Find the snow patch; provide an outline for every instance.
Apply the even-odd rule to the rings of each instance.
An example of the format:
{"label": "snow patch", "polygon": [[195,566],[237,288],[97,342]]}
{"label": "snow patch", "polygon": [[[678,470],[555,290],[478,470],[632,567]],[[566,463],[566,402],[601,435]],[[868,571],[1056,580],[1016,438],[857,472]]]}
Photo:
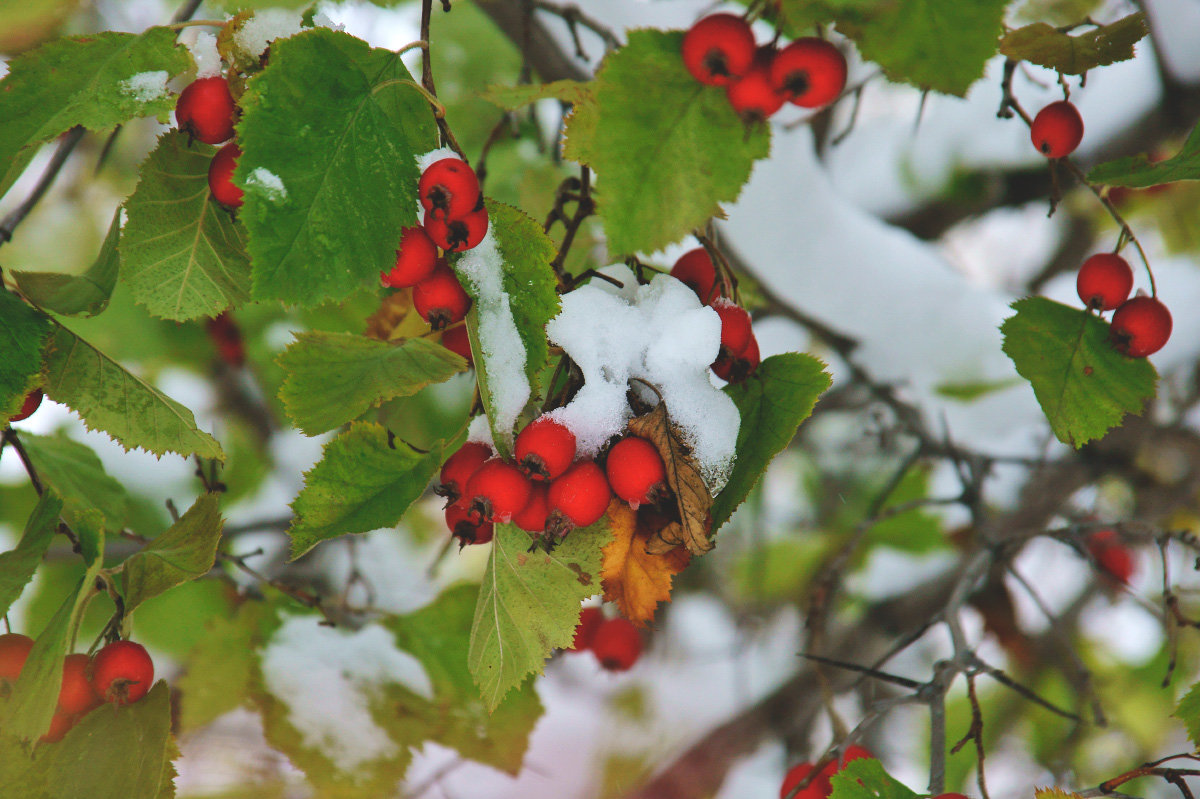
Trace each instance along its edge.
{"label": "snow patch", "polygon": [[288,193],[280,177],[262,167],[256,167],[245,180],[246,189],[256,190],[268,200],[277,203],[287,199]]}
{"label": "snow patch", "polygon": [[140,72],[121,82],[120,87],[122,93],[133,98],[140,103],[148,103],[159,99],[168,93],[167,83],[170,75],[165,71]]}
{"label": "snow patch", "polygon": [[217,44],[217,39],[214,34],[204,31],[198,31],[192,41],[184,42],[196,65],[197,70],[196,79],[220,76],[222,63]]}
{"label": "snow patch", "polygon": [[279,9],[263,9],[258,12],[234,33],[234,42],[238,48],[252,57],[257,58],[265,51],[270,43],[276,39],[289,37],[301,31],[302,19],[300,13]]}

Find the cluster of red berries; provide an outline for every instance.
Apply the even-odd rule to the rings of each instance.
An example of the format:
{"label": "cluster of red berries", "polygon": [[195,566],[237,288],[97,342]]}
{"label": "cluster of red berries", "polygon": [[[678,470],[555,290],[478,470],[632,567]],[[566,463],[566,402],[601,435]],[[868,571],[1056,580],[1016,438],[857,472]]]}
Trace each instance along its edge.
{"label": "cluster of red berries", "polygon": [[40,389],[35,389],[26,396],[21,407],[15,415],[9,417],[9,423],[22,421],[28,418],[39,408],[44,396]]}
{"label": "cluster of red berries", "polygon": [[752,329],[750,316],[747,311],[727,298],[724,293],[724,285],[718,282],[714,265],[710,256],[704,248],[695,248],[680,257],[670,271],[671,275],[691,288],[703,303],[712,307],[721,319],[721,342],[718,357],[711,366],[713,372],[726,381],[740,382],[756,370],[760,362],[760,353],[757,341]]}
{"label": "cluster of red berries", "polygon": [[586,607],[581,612],[570,651],[575,652],[591,651],[604,669],[611,671],[626,671],[636,663],[643,649],[642,636],[632,622],[620,616],[607,618],[600,607]]}
{"label": "cluster of red berries", "polygon": [[[123,640],[109,643],[92,657],[82,653],[70,654],[64,659],[62,680],[56,708],[49,730],[41,738],[42,742],[53,743],[61,740],[80,718],[105,703],[124,705],[139,701],[147,694],[153,682],[154,670],[151,658],[140,644]],[[0,636],[0,696],[9,697],[34,644],[33,639],[23,634],[9,633]]]}
{"label": "cluster of red berries", "polygon": [[1068,101],[1064,100],[1049,104],[1041,109],[1032,121],[1030,132],[1032,142],[1038,152],[1048,158],[1058,159],[1068,156],[1076,149],[1082,140],[1084,129],[1082,118],[1075,106]]}
{"label": "cluster of red berries", "polygon": [[787,102],[806,108],[821,108],[836,99],[846,84],[847,62],[837,47],[825,40],[814,37],[800,38],[779,50],[772,44],[758,46],[748,22],[742,17],[724,12],[701,18],[685,33],[681,50],[685,66],[698,81],[706,85],[725,87],[729,103],[747,122],[767,120]]}
{"label": "cluster of red berries", "polygon": [[[176,104],[175,115],[180,129],[188,132],[192,139],[215,145],[226,142],[234,136],[234,126],[237,108],[226,79],[220,75],[196,79],[181,92]],[[208,171],[208,181],[211,194],[220,203],[231,209],[239,208],[243,201],[243,191],[232,182],[232,175],[241,151],[236,142],[230,141],[213,156]]]}
{"label": "cluster of red berries", "polygon": [[[811,780],[806,787],[795,793],[794,799],[827,799],[832,792],[831,778],[850,761],[862,758],[872,758],[873,754],[862,746],[850,745],[845,750],[840,759],[829,762]],[[780,789],[780,799],[790,799],[795,788],[808,778],[815,768],[815,763],[803,762],[791,768],[787,773]]]}
{"label": "cluster of red berries", "polygon": [[1110,326],[1112,344],[1117,351],[1134,358],[1146,357],[1162,348],[1169,339],[1172,329],[1172,317],[1165,305],[1155,297],[1142,295],[1130,297],[1133,285],[1133,272],[1127,261],[1116,253],[1100,253],[1091,256],[1083,262],[1077,276],[1077,291],[1080,298],[1088,308],[1101,312],[1115,309]]}
{"label": "cluster of red berries", "polygon": [[604,515],[614,494],[636,508],[639,504],[664,502],[670,495],[664,462],[657,448],[650,441],[633,435],[622,438],[609,447],[602,466],[590,458],[577,458],[576,437],[566,426],[546,414],[529,423],[515,439],[513,461],[497,456],[489,445],[470,441],[448,458],[442,467],[437,492],[448,499],[444,517],[451,532],[463,545],[491,541],[494,523],[511,523],[532,534],[536,543],[549,550],[574,528],[592,525]]}
{"label": "cluster of red berries", "polygon": [[1116,584],[1128,585],[1136,569],[1136,562],[1132,550],[1123,544],[1115,530],[1103,529],[1091,534],[1086,541],[1086,549],[1102,572]]}

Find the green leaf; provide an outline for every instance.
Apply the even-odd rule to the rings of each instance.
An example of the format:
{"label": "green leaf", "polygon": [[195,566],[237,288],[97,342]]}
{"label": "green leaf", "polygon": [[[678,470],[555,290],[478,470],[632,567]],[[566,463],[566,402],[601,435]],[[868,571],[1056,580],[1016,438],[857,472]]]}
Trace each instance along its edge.
{"label": "green leaf", "polygon": [[611,255],[659,250],[721,213],[720,203],[736,200],[756,160],[769,154],[769,133],[765,126],[746,127],[730,106],[723,89],[699,85],[683,66],[680,52],[683,33],[636,30],[629,32],[629,44],[607,57],[597,78],[598,116],[591,156],[601,189],[598,197]]}
{"label": "green leaf", "polygon": [[277,360],[287,376],[279,393],[289,416],[297,427],[310,436],[331,430],[358,417],[372,407],[397,397],[410,396],[430,384],[443,382],[467,367],[464,359],[437,343],[421,338],[385,342],[353,334],[316,331],[301,333]]}
{"label": "green leaf", "polygon": [[887,4],[887,0],[781,0],[775,12],[774,21],[779,31],[790,39],[812,34],[815,24],[836,21],[858,21],[869,18],[878,8]]}
{"label": "green leaf", "polygon": [[394,526],[423,491],[444,459],[441,445],[436,446],[427,453],[421,453],[401,441],[390,441],[386,429],[376,424],[357,423],[325,446],[322,460],[305,474],[305,486],[291,505],[296,517],[289,531],[292,541],[291,559],[298,558],[320,542],[349,533],[362,533],[381,528]]}
{"label": "green leaf", "polygon": [[177,321],[214,316],[249,299],[250,271],[243,228],[234,222],[229,212],[212,198],[206,177],[215,148],[198,142],[189,142],[189,135],[177,130],[166,133],[142,166],[138,186],[125,205],[128,216],[121,246],[121,275],[134,294],[136,301],[156,316]]}
{"label": "green leaf", "polygon": [[91,267],[83,275],[15,271],[11,273],[24,295],[41,308],[63,315],[95,316],[103,311],[107,306],[117,279],[119,259],[117,250],[121,231],[120,224],[120,208],[115,213],[100,253]]}
{"label": "green leaf", "polygon": [[1010,388],[1020,381],[1016,377],[997,380],[972,380],[943,382],[934,387],[934,391],[940,396],[962,402],[970,402],[996,392]]}
{"label": "green leaf", "polygon": [[143,602],[183,583],[207,575],[215,561],[216,548],[221,536],[223,525],[216,494],[203,494],[182,517],[163,533],[125,561],[122,576],[126,613],[131,613]]}
{"label": "green leaf", "polygon": [[414,157],[437,147],[436,128],[428,103],[411,84],[412,78],[395,52],[374,48],[344,33],[319,28],[273,43],[269,65],[250,81],[241,102],[243,116],[237,128],[242,153],[233,180],[247,192],[239,214],[250,233],[254,297],[307,305],[344,299],[360,286],[377,284],[379,273],[392,267],[402,228],[416,224],[418,168]]}
{"label": "green leaf", "polygon": [[117,362],[65,328],[57,327],[47,361],[46,396],[77,411],[89,429],[104,430],[126,450],[138,447],[160,456],[168,452],[224,460],[224,453],[216,440],[198,428],[191,411],[122,367]]}
{"label": "green leaf", "polygon": [[714,531],[719,529],[745,499],[771,460],[790,443],[798,427],[811,413],[819,396],[831,385],[831,379],[818,359],[800,353],[785,353],[767,358],[753,374],[741,384],[731,384],[725,390],[737,405],[741,419],[736,447],[737,457],[729,481],[714,501],[712,511]]}
{"label": "green leaf", "polygon": [[514,86],[491,86],[480,94],[486,100],[505,110],[514,111],[542,99],[554,99],[573,104],[587,99],[591,93],[591,87],[588,83],[564,79],[543,84],[521,84]]}
{"label": "green leaf", "polygon": [[962,97],[974,82],[983,75],[986,62],[996,53],[998,39],[1002,32],[1003,14],[1009,0],[908,0],[883,5],[866,19],[840,21],[837,29],[854,40],[863,57],[878,64],[890,80],[907,83],[924,90],[931,90]]}
{"label": "green leaf", "polygon": [[20,437],[42,482],[60,495],[64,502],[64,512],[73,526],[76,521],[85,517],[94,518],[96,527],[115,532],[126,526],[130,508],[130,498],[121,484],[106,473],[99,458],[89,447],[61,435],[43,436],[25,433]]}
{"label": "green leaf", "polygon": [[6,615],[13,603],[18,598],[38,567],[56,532],[63,502],[53,491],[47,490],[42,494],[34,511],[26,523],[22,537],[15,549],[0,554],[0,616]]}
{"label": "green leaf", "polygon": [[1148,360],[1129,358],[1117,352],[1109,342],[1109,323],[1085,311],[1057,303],[1045,298],[1035,297],[1016,301],[1012,306],[1017,312],[1000,326],[1004,337],[1003,350],[1013,361],[1019,374],[1032,384],[1036,397],[1059,440],[1077,448],[1091,440],[1102,437],[1110,428],[1119,425],[1126,413],[1140,413],[1148,399],[1154,397],[1157,372]]}
{"label": "green leaf", "polygon": [[545,660],[554,649],[568,647],[572,642],[582,600],[599,592],[601,549],[610,536],[607,515],[594,525],[572,531],[552,552],[530,552],[530,535],[512,525],[497,525],[474,615],[468,657],[470,672],[488,710],[495,710],[510,689],[520,685],[530,673],[541,672]]}
{"label": "green leaf", "polygon": [[1026,61],[1066,74],[1081,75],[1093,68],[1131,59],[1135,56],[1134,45],[1150,32],[1144,12],[1137,12],[1108,25],[1100,26],[1081,34],[1072,36],[1041,21],[1006,33],[1000,41],[1000,52],[1009,58]]}
{"label": "green leaf", "polygon": [[1200,747],[1200,683],[1193,685],[1186,695],[1180,700],[1174,714],[1178,718],[1182,720],[1187,730],[1189,739]]}
{"label": "green leaf", "polygon": [[[142,116],[164,115],[174,108],[175,96],[166,89],[167,80],[187,70],[193,64],[185,49],[175,46],[176,33],[165,27],[153,27],[141,34],[105,32],[54,40],[9,62],[10,73],[0,82],[0,163],[5,171],[0,173],[0,196],[6,192],[19,173],[21,150],[47,141],[78,125],[93,130],[104,130]],[[161,92],[142,90],[136,79],[149,73],[161,73]]]}
{"label": "green leaf", "polygon": [[27,394],[40,384],[43,365],[43,351],[53,328],[48,317],[20,300],[10,292],[0,289],[0,353],[4,353],[0,360],[0,419],[6,420],[19,410]]}
{"label": "green leaf", "polygon": [[593,165],[596,160],[595,142],[599,116],[599,109],[597,104],[595,81],[583,85],[587,88],[573,104],[570,113],[564,118],[563,153],[564,158],[582,164]]}
{"label": "green leaf", "polygon": [[1146,154],[1121,158],[1098,165],[1088,175],[1088,181],[1093,183],[1134,188],[1143,188],[1176,181],[1191,180],[1200,180],[1200,124],[1192,130],[1180,151],[1174,157],[1153,163]]}
{"label": "green leaf", "polygon": [[887,774],[879,760],[872,758],[860,758],[851,761],[833,775],[831,782],[833,789],[829,799],[918,799],[919,795]]}

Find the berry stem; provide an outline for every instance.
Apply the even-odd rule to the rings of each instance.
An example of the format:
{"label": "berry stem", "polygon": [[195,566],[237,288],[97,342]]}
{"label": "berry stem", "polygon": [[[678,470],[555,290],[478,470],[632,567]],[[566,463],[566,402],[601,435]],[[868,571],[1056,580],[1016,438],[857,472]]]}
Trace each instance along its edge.
{"label": "berry stem", "polygon": [[[437,109],[441,109],[441,113],[435,113],[436,118],[443,144],[450,147],[465,161],[467,160],[463,150],[453,135],[444,117],[445,108],[436,100],[436,88],[433,75],[432,62],[430,55],[430,23],[432,11],[432,0],[422,0],[421,6],[420,41],[427,43],[422,49],[422,75],[421,84],[425,91],[426,96]],[[449,4],[443,0],[443,9],[449,11]]]}
{"label": "berry stem", "polygon": [[402,55],[407,52],[414,49],[420,49],[423,51],[427,51],[429,47],[429,42],[423,39],[420,39],[403,46],[396,51],[397,56]]}

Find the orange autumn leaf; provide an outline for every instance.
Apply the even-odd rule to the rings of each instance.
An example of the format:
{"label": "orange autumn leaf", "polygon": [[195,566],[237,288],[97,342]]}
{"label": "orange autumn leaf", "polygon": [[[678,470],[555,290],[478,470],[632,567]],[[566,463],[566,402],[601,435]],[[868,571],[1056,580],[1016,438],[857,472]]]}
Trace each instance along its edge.
{"label": "orange autumn leaf", "polygon": [[611,541],[603,547],[601,576],[605,600],[616,603],[622,615],[638,625],[644,626],[652,619],[658,603],[670,601],[672,578],[686,567],[691,557],[689,552],[681,547],[662,555],[648,554],[646,547],[658,525],[648,524],[644,516],[639,530],[639,514],[619,500],[614,500],[607,511],[613,536]]}

